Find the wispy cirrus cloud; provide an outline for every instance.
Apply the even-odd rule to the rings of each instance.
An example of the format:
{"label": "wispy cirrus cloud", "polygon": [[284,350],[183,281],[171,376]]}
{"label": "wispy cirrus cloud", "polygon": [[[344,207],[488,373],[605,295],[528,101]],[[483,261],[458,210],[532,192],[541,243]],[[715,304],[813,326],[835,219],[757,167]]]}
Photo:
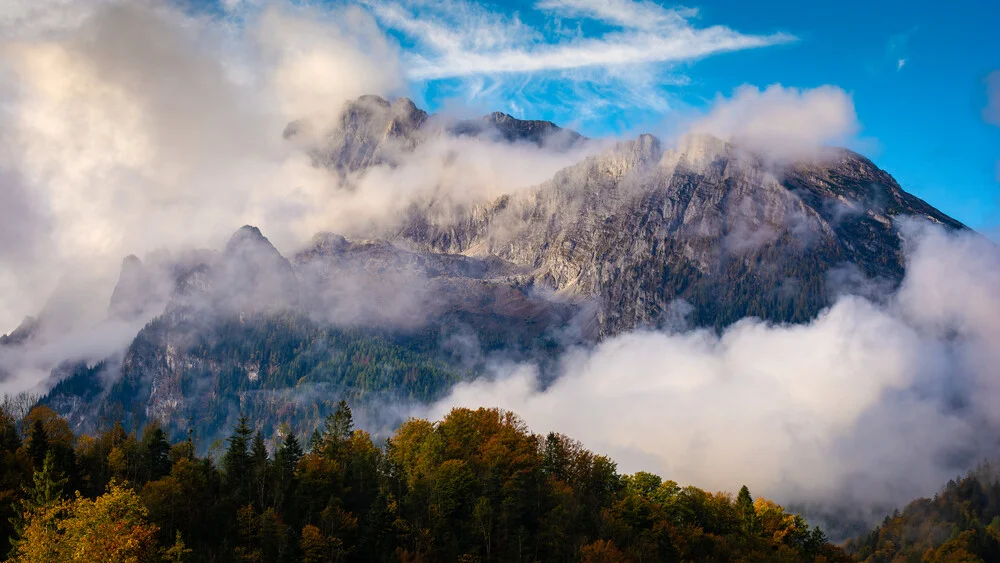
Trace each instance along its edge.
{"label": "wispy cirrus cloud", "polygon": [[669,9],[649,1],[619,0],[540,0],[522,15],[496,12],[466,0],[449,0],[434,3],[423,0],[364,0],[382,26],[402,39],[408,77],[417,83],[448,82],[470,97],[498,94],[513,108],[533,106],[533,98],[549,99],[554,88],[585,115],[618,100],[622,107],[640,107],[663,111],[669,104],[662,88],[687,81],[674,70],[675,65],[722,53],[765,47],[795,41],[796,37],[781,32],[763,35],[745,34],[722,25],[697,27],[697,10],[685,8]]}
{"label": "wispy cirrus cloud", "polygon": [[886,48],[886,55],[889,61],[895,64],[896,72],[901,71],[908,62],[909,58],[908,52],[911,39],[918,31],[918,27],[914,27],[906,31],[890,36]]}
{"label": "wispy cirrus cloud", "polygon": [[606,24],[610,29],[604,33],[593,35],[580,34],[569,38],[553,37],[522,22],[518,16],[507,16],[461,0],[433,4],[419,0],[403,2],[373,1],[366,3],[384,25],[405,35],[414,42],[409,75],[416,79],[435,79],[474,75],[569,70],[590,67],[610,68],[618,65],[680,62],[720,53],[767,46],[794,41],[795,37],[787,34],[747,35],[723,26],[695,27],[691,21],[698,13],[691,9],[667,9],[652,2],[576,0],[543,0],[533,6],[539,14],[564,20],[592,19]]}
{"label": "wispy cirrus cloud", "polygon": [[561,16],[591,19],[619,25],[627,28],[648,30],[677,25],[685,25],[687,19],[696,17],[698,13],[696,9],[686,8],[667,9],[660,5],[649,1],[617,0],[540,0],[536,5],[537,9],[548,11]]}

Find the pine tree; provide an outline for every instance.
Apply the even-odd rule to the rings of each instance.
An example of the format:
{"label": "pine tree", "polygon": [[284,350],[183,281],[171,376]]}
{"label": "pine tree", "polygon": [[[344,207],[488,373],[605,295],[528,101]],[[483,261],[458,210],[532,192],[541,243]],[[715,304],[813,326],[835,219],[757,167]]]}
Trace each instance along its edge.
{"label": "pine tree", "polygon": [[269,456],[266,445],[259,430],[254,435],[250,451],[250,460],[253,488],[254,502],[258,509],[263,510],[270,467]]}
{"label": "pine tree", "polygon": [[156,480],[170,473],[171,462],[169,456],[171,447],[162,428],[154,422],[144,430],[142,447],[144,468],[146,473],[145,477],[147,481]]}
{"label": "pine tree", "polygon": [[249,450],[251,431],[249,427],[247,418],[241,413],[232,436],[228,439],[229,445],[223,457],[222,466],[225,476],[225,483],[231,498],[241,505],[249,502],[249,475],[251,464]]}
{"label": "pine tree", "polygon": [[42,421],[36,419],[32,425],[29,433],[28,454],[32,461],[35,468],[41,468],[49,451],[48,437]]}
{"label": "pine tree", "polygon": [[54,452],[50,450],[46,454],[40,467],[32,476],[32,484],[24,489],[23,497],[20,503],[20,512],[12,520],[14,534],[11,540],[11,545],[16,546],[31,518],[48,507],[53,505],[62,499],[68,479],[59,472],[56,466]]}
{"label": "pine tree", "polygon": [[353,431],[353,417],[351,409],[345,400],[340,400],[334,412],[326,417],[319,447],[321,454],[331,459],[337,459],[341,452],[343,446],[350,437]]}
{"label": "pine tree", "polygon": [[32,475],[32,487],[26,491],[25,500],[33,507],[37,508],[51,503],[62,498],[68,479],[56,468],[54,452],[49,451],[43,461],[41,468]]}
{"label": "pine tree", "polygon": [[748,533],[754,533],[757,527],[756,523],[757,519],[753,501],[747,486],[743,485],[739,491],[736,501],[737,512],[740,516],[743,530]]}
{"label": "pine tree", "polygon": [[275,507],[281,509],[293,493],[294,475],[296,467],[304,452],[294,432],[288,432],[275,453],[274,460],[274,471],[275,483],[273,499]]}
{"label": "pine tree", "polygon": [[275,455],[275,464],[293,471],[299,460],[303,454],[302,448],[294,432],[289,432],[283,440]]}

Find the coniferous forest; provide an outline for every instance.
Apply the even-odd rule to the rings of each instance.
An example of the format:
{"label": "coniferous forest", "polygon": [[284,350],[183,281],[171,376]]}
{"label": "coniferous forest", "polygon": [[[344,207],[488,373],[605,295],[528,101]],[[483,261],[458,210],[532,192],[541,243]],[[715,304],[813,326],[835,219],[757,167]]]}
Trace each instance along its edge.
{"label": "coniferous forest", "polygon": [[687,487],[648,473],[620,475],[613,460],[593,453],[564,435],[532,435],[515,414],[495,409],[455,409],[439,422],[410,418],[390,438],[379,442],[354,425],[350,407],[342,401],[310,437],[286,433],[278,443],[266,443],[255,421],[242,416],[217,457],[200,457],[191,438],[171,444],[155,421],[134,433],[117,423],[93,435],[74,435],[66,421],[47,407],[8,398],[0,414],[2,552],[8,560],[20,562],[284,561],[481,561],[848,561],[847,555],[801,517],[764,498],[754,499],[745,486],[735,495]]}

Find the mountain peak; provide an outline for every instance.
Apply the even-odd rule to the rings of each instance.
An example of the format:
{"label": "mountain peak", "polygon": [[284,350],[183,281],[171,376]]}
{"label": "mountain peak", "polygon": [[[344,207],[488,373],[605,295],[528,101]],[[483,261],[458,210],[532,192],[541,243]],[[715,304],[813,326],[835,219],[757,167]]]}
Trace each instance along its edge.
{"label": "mountain peak", "polygon": [[237,230],[231,237],[226,246],[225,252],[229,253],[233,250],[241,246],[248,244],[253,244],[264,243],[270,247],[270,243],[267,239],[256,226],[244,225]]}
{"label": "mountain peak", "polygon": [[[308,150],[316,165],[337,171],[345,175],[383,164],[394,165],[400,155],[411,151],[427,138],[440,134],[481,138],[507,143],[525,142],[558,150],[567,149],[587,139],[575,131],[564,129],[549,121],[518,119],[502,112],[494,112],[480,118],[455,121],[444,118],[432,120],[430,114],[419,108],[410,98],[402,97],[390,101],[378,95],[365,95],[345,103],[339,117],[331,129],[319,135],[301,135],[309,130],[309,124],[302,120],[290,122],[283,132],[283,138],[322,139]],[[426,126],[433,121],[434,125]]]}
{"label": "mountain peak", "polygon": [[0,335],[0,345],[14,345],[19,344],[31,338],[37,331],[40,322],[35,317],[29,316],[25,316],[21,323],[10,333],[5,335]]}
{"label": "mountain peak", "polygon": [[386,108],[392,107],[391,106],[390,102],[381,96],[373,94],[366,94],[361,96],[353,103],[358,104],[369,104]]}

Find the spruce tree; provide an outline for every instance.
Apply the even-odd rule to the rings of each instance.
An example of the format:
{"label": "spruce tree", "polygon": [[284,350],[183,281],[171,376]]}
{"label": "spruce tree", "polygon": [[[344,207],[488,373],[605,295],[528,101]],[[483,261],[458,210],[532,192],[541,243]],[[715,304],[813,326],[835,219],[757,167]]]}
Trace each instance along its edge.
{"label": "spruce tree", "polygon": [[326,417],[320,443],[320,453],[331,459],[337,459],[341,453],[342,447],[350,437],[353,431],[353,415],[350,407],[345,400],[340,400],[334,412]]}
{"label": "spruce tree", "polygon": [[265,494],[270,471],[269,456],[266,445],[259,430],[254,435],[250,450],[250,461],[253,489],[253,500],[258,509],[262,510],[265,503]]}
{"label": "spruce tree", "polygon": [[170,453],[171,447],[162,428],[154,422],[144,430],[142,448],[145,475],[146,479],[150,481],[159,479],[169,474],[171,466]]}
{"label": "spruce tree", "polygon": [[225,477],[224,483],[231,499],[241,505],[248,503],[250,499],[249,492],[249,478],[251,463],[249,451],[250,439],[252,432],[249,427],[247,418],[242,413],[232,435],[228,440],[229,445],[223,457],[222,466]]}
{"label": "spruce tree", "polygon": [[741,520],[743,530],[748,533],[752,533],[756,531],[756,523],[757,519],[753,501],[747,486],[743,485],[739,491],[736,501],[737,510]]}
{"label": "spruce tree", "polygon": [[35,420],[29,432],[28,453],[36,470],[42,467],[49,450],[48,438],[47,433],[41,420]]}

